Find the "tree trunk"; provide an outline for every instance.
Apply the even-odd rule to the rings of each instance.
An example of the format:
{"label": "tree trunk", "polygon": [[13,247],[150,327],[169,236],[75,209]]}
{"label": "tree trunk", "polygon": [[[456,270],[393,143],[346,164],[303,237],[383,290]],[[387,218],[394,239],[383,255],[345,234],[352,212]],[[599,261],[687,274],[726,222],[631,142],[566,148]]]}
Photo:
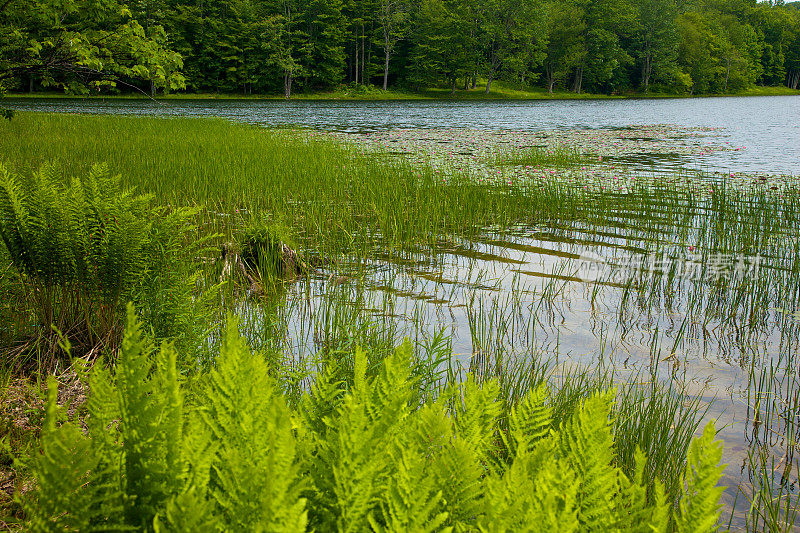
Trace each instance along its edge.
{"label": "tree trunk", "polygon": [[388,49],[386,49],[385,56],[385,66],[383,80],[383,90],[386,91],[388,86],[388,78],[390,58],[390,53]]}
{"label": "tree trunk", "polygon": [[358,39],[358,35],[356,35],[355,46],[355,65],[354,80],[357,85],[359,81],[359,52]]}
{"label": "tree trunk", "polygon": [[291,97],[292,79],[292,70],[286,70],[284,77],[284,86],[285,98],[288,99]]}
{"label": "tree trunk", "polygon": [[649,92],[649,81],[651,76],[652,68],[652,61],[649,53],[645,57],[645,59],[642,70],[642,83],[645,95]]}
{"label": "tree trunk", "polygon": [[477,71],[474,71],[472,77],[472,79],[471,88],[474,89],[477,87],[477,75],[478,75]]}
{"label": "tree trunk", "polygon": [[470,78],[470,76],[469,75],[465,75],[464,86],[464,90],[465,92],[469,90]]}
{"label": "tree trunk", "polygon": [[362,25],[361,48],[361,83],[364,84],[364,76],[366,60],[365,45],[365,33],[363,23]]}
{"label": "tree trunk", "polygon": [[491,85],[493,81],[493,71],[490,71],[489,74],[487,81],[485,93],[486,92],[487,96],[490,92]]}
{"label": "tree trunk", "polygon": [[456,76],[452,76],[451,83],[451,95],[455,95],[456,89],[456,85],[457,81]]}
{"label": "tree trunk", "polygon": [[724,86],[724,92],[727,92],[730,70],[731,62],[730,58],[728,58],[726,64],[726,74]]}
{"label": "tree trunk", "polygon": [[577,67],[573,86],[573,90],[576,94],[580,94],[582,90],[582,83],[583,67]]}

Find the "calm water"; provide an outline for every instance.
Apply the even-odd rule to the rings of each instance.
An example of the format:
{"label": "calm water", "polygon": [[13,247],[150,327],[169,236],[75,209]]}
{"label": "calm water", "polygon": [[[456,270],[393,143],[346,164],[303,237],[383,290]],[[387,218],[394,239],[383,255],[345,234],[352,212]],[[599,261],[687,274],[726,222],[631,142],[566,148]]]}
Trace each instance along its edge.
{"label": "calm water", "polygon": [[453,102],[431,101],[388,102],[292,101],[244,101],[240,100],[166,101],[156,103],[148,100],[58,99],[5,99],[4,105],[21,110],[173,116],[216,116],[249,123],[271,126],[295,125],[335,131],[362,132],[397,128],[481,128],[529,131],[560,128],[617,128],[633,125],[676,124],[681,126],[715,128],[708,136],[713,140],[747,148],[741,151],[712,154],[685,163],[718,170],[758,172],[773,174],[800,175],[800,97],[796,96],[676,99],[569,101],[473,101]]}

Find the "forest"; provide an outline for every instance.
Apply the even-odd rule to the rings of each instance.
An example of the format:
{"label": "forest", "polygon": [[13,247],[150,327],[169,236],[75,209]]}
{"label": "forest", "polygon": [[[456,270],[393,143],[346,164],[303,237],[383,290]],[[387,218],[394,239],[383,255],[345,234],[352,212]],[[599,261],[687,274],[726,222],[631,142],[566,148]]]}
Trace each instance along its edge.
{"label": "forest", "polygon": [[346,84],[363,91],[373,87],[417,91],[430,88],[491,90],[497,80],[512,87],[580,93],[701,95],[735,93],[756,86],[784,86],[797,90],[800,78],[800,2],[736,0],[134,0],[126,5],[115,2],[7,0],[0,8],[0,83],[7,92],[24,92],[63,89],[69,92],[175,92],[285,95],[329,91]]}

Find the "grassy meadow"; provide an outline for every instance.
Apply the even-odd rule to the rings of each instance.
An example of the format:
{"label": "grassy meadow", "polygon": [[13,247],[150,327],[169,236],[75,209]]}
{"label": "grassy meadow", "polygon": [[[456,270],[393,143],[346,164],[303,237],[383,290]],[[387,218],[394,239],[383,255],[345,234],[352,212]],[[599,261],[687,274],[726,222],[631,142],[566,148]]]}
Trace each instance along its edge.
{"label": "grassy meadow", "polygon": [[[530,440],[530,473],[548,471],[534,461],[561,449],[566,462],[581,445],[581,424],[609,430],[607,459],[627,477],[644,487],[640,498],[654,509],[681,508],[663,522],[665,530],[691,530],[686,493],[715,494],[713,466],[707,466],[705,486],[686,472],[701,444],[691,444],[728,394],[732,402],[745,406],[745,421],[727,429],[718,424],[722,436],[742,431],[742,478],[723,477],[727,487],[721,516],[710,496],[696,514],[747,531],[792,531],[797,514],[798,319],[793,304],[800,293],[799,188],[736,190],[718,181],[701,190],[650,179],[624,194],[557,180],[478,182],[465,171],[425,167],[298,131],[268,129],[220,120],[22,113],[0,125],[4,246],[0,246],[0,524],[18,527],[27,519],[48,520],[43,502],[37,508],[33,478],[41,484],[40,503],[58,478],[56,462],[26,459],[40,446],[73,450],[105,441],[91,470],[117,452],[92,419],[139,421],[127,402],[152,396],[176,432],[210,423],[207,432],[223,431],[192,410],[223,409],[214,399],[230,390],[270,390],[262,415],[274,416],[298,484],[285,489],[287,508],[310,501],[292,520],[317,527],[392,529],[392,520],[404,515],[391,497],[424,480],[425,465],[404,454],[383,459],[399,467],[363,460],[358,484],[336,478],[338,465],[371,452],[345,438],[348,428],[365,440],[386,424],[388,436],[448,425],[451,414],[454,429],[442,433],[465,447],[441,457],[441,476],[474,476],[483,491],[470,501],[464,487],[427,486],[411,508],[426,508],[425,525],[468,529],[491,523],[488,502],[514,498],[496,487],[515,487],[510,467]],[[197,494],[192,483],[202,484],[202,465],[214,463],[185,435],[180,453],[153,451],[154,457],[185,457],[163,472],[181,468],[190,473],[170,482],[182,496],[172,501],[165,496],[146,510],[125,508],[177,528],[197,509],[217,530],[237,513],[227,507],[223,513]],[[587,361],[577,360],[556,339],[542,337],[582,301],[617,329],[603,333]],[[602,245],[615,252],[663,258],[656,269],[615,272],[588,282],[576,271],[580,251]],[[739,390],[698,390],[689,353],[705,339],[738,370]],[[573,150],[547,154],[539,150],[497,155],[498,169],[514,165],[580,166],[590,156]],[[507,272],[524,266],[516,253],[538,253],[534,240],[547,234],[568,252],[560,252],[559,264],[534,276]],[[641,338],[640,365],[610,365],[614,350],[603,339],[628,332],[656,332]],[[721,257],[760,258],[758,275],[714,275],[715,260]],[[123,332],[128,302],[150,343],[173,343],[159,351]],[[701,272],[689,279],[675,268],[689,252]],[[67,431],[67,421],[89,420],[88,438]],[[388,423],[375,412],[376,405],[410,417]],[[576,530],[589,528],[589,511],[578,506]],[[118,412],[102,411],[103,396],[120,398]],[[595,399],[602,391],[617,390],[604,412]],[[402,405],[390,403],[392,386],[403,391]],[[450,471],[460,458],[478,470]],[[48,400],[47,375],[60,382]],[[231,376],[239,370],[257,375],[252,381]],[[609,461],[589,456],[599,473]],[[245,362],[241,355],[252,350],[260,363]],[[128,495],[161,493],[140,487]],[[608,504],[608,514],[631,503]],[[132,376],[153,389],[137,389]],[[461,332],[439,325],[459,322]],[[415,447],[387,439],[386,446]]]}

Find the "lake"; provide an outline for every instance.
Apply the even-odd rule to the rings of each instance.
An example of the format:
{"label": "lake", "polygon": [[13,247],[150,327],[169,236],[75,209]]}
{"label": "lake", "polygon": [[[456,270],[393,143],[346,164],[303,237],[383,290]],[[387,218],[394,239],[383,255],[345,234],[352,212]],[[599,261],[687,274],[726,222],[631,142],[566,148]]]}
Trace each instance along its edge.
{"label": "lake", "polygon": [[752,172],[800,176],[800,96],[769,96],[764,97],[717,97],[682,99],[571,100],[523,101],[333,101],[221,100],[165,100],[161,101],[89,98],[4,99],[4,105],[14,109],[59,112],[104,113],[168,116],[213,116],[265,126],[297,126],[343,132],[369,132],[400,128],[458,128],[527,131],[558,129],[603,129],[642,125],[671,124],[694,128],[713,128],[708,133],[709,139],[745,148],[739,151],[692,156],[681,161],[685,166],[739,172]]}

